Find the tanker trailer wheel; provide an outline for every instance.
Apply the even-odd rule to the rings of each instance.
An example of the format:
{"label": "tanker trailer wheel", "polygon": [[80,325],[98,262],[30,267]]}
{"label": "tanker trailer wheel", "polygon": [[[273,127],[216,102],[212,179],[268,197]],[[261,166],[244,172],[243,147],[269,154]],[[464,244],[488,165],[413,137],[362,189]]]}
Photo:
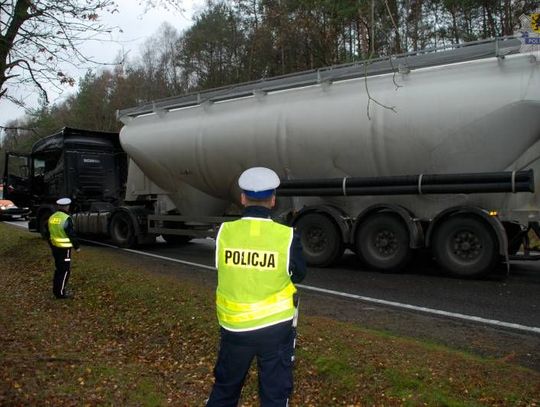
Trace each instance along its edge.
{"label": "tanker trailer wheel", "polygon": [[381,271],[398,271],[406,266],[412,257],[412,250],[409,243],[410,243],[409,231],[403,221],[398,215],[390,213],[379,213],[371,216],[360,225],[356,233],[355,240],[355,248],[358,255],[367,265]]}
{"label": "tanker trailer wheel", "polygon": [[128,248],[134,246],[136,241],[135,228],[132,222],[131,218],[127,213],[123,212],[118,212],[113,215],[110,225],[110,234],[113,241],[120,247]]}
{"label": "tanker trailer wheel", "polygon": [[162,234],[162,237],[168,245],[173,246],[177,246],[186,244],[190,242],[193,238],[193,236],[182,235]]}
{"label": "tanker trailer wheel", "polygon": [[[177,246],[184,245],[191,241],[195,236],[184,235],[168,234],[161,234],[162,237],[168,245],[173,246]],[[185,228],[185,224],[183,222],[179,224],[178,222],[168,221],[163,221],[163,228],[175,229],[180,228]],[[172,214],[180,214],[177,212],[175,213],[169,213]]]}
{"label": "tanker trailer wheel", "polygon": [[325,267],[333,263],[343,254],[344,248],[341,233],[337,225],[327,216],[317,213],[310,213],[301,217],[295,225],[300,234],[304,257],[308,265],[320,267]]}
{"label": "tanker trailer wheel", "polygon": [[442,223],[435,231],[432,247],[433,254],[440,266],[453,276],[471,278],[482,276],[490,272],[496,265],[499,260],[497,237],[487,222],[473,216],[461,215],[452,217]]}

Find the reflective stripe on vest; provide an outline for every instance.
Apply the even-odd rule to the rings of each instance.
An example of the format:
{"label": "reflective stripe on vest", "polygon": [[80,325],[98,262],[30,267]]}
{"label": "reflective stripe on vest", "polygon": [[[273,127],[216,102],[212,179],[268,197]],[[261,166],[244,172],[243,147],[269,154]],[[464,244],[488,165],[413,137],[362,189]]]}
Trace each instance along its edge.
{"label": "reflective stripe on vest", "polygon": [[218,285],[216,297],[217,314],[220,325],[229,330],[242,331],[257,329],[291,319],[294,315],[293,295],[296,291],[288,273],[290,249],[293,236],[292,228],[273,222],[269,219],[251,218],[244,218],[239,220],[222,224],[216,242],[216,262],[218,270]]}
{"label": "reflective stripe on vest", "polygon": [[292,305],[294,307],[292,296],[296,291],[295,287],[291,282],[287,287],[279,292],[257,303],[243,303],[230,301],[218,293],[217,295],[216,302],[221,319],[228,323],[233,324],[239,322],[245,322],[259,319],[274,314],[289,310]]}
{"label": "reflective stripe on vest", "polygon": [[56,247],[65,248],[69,248],[73,247],[71,242],[65,231],[64,227],[66,222],[69,217],[65,212],[57,211],[49,218],[48,223],[49,230],[51,243]]}

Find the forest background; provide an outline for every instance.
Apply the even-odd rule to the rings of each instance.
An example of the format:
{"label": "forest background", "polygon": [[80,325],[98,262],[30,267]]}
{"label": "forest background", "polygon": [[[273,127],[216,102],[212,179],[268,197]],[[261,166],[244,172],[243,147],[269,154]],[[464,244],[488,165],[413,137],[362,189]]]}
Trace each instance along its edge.
{"label": "forest background", "polygon": [[122,125],[115,116],[118,110],[139,105],[146,102],[171,96],[339,64],[365,60],[429,48],[434,48],[489,38],[511,35],[520,30],[520,16],[533,12],[540,5],[538,1],[524,0],[241,0],[209,1],[194,18],[191,27],[180,32],[172,24],[165,23],[145,42],[136,58],[121,60],[107,67],[88,71],[76,86],[76,90],[60,103],[50,104],[45,101],[26,115],[8,122],[4,128],[0,146],[0,173],[5,151],[28,152],[35,141],[60,129],[64,126],[105,131],[119,131]]}

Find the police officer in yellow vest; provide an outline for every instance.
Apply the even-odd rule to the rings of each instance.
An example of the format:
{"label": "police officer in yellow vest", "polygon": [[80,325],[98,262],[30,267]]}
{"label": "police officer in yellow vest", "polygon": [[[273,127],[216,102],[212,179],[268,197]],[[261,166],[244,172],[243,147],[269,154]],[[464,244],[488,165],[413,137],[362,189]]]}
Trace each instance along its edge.
{"label": "police officer in yellow vest", "polygon": [[279,186],[280,180],[276,173],[268,168],[256,167],[243,172],[238,182],[242,190],[241,201],[245,208],[242,219],[222,224],[216,240],[216,264],[218,271],[218,285],[216,295],[216,306],[221,336],[219,353],[214,372],[215,382],[206,406],[237,406],[243,384],[252,360],[257,359],[259,379],[259,395],[262,407],[287,406],[293,387],[293,377],[292,372],[294,355],[296,310],[295,297],[296,289],[294,285],[304,278],[306,271],[300,240],[291,227],[278,224],[270,219],[270,212],[275,203],[275,189]]}
{"label": "police officer in yellow vest", "polygon": [[73,226],[72,220],[68,213],[71,202],[70,198],[62,198],[56,201],[58,211],[50,216],[48,222],[49,242],[55,262],[55,269],[53,281],[53,292],[56,298],[63,299],[72,297],[66,291],[66,287],[70,276],[71,254],[73,247],[78,253],[79,249],[79,244]]}

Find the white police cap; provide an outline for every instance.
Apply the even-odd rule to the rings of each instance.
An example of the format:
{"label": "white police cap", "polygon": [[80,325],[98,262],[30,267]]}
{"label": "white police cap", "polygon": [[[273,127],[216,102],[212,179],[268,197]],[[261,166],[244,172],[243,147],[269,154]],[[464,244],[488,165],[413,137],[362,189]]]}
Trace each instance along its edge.
{"label": "white police cap", "polygon": [[246,170],[242,173],[237,183],[247,196],[255,198],[266,198],[272,195],[277,187],[280,185],[280,180],[277,174],[271,169],[263,167],[254,167]]}
{"label": "white police cap", "polygon": [[61,198],[56,201],[57,206],[58,205],[63,206],[70,205],[71,203],[71,199],[67,198]]}

